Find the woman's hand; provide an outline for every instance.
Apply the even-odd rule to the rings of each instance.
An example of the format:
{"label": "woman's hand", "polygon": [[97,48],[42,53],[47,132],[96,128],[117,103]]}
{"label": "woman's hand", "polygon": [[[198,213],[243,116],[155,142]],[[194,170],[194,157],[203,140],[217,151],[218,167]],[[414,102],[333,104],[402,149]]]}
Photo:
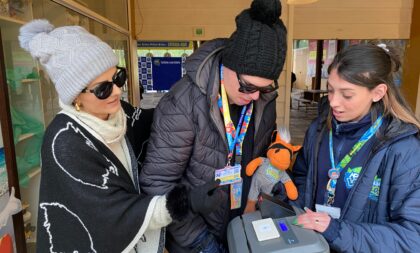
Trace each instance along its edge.
{"label": "woman's hand", "polygon": [[311,229],[316,231],[322,233],[327,229],[330,223],[331,219],[331,218],[327,213],[323,212],[315,212],[306,207],[303,209],[307,212],[298,216],[297,217],[293,222],[294,225],[297,225],[306,229]]}

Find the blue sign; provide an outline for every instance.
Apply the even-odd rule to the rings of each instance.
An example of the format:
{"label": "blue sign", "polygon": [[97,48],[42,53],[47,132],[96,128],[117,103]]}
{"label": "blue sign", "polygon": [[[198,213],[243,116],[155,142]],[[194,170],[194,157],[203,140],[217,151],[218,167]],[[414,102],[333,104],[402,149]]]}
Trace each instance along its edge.
{"label": "blue sign", "polygon": [[172,85],[182,78],[186,71],[185,70],[184,66],[186,58],[184,57],[139,57],[139,79],[140,83],[146,91],[164,91],[169,90]]}
{"label": "blue sign", "polygon": [[182,57],[152,57],[152,63],[153,69],[152,73],[153,83],[153,90],[169,90],[172,85],[182,78]]}

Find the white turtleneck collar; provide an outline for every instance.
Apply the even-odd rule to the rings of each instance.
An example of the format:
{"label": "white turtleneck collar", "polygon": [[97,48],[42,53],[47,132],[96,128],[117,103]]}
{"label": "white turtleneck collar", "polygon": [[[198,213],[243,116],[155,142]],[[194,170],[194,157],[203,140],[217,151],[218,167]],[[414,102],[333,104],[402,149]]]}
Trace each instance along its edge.
{"label": "white turtleneck collar", "polygon": [[59,113],[64,113],[73,118],[83,123],[96,133],[96,137],[100,137],[104,143],[109,144],[120,141],[124,136],[126,132],[126,124],[127,120],[124,111],[121,109],[114,114],[110,115],[107,120],[103,120],[99,118],[88,113],[82,111],[78,111],[72,106],[64,104],[60,101],[60,105],[63,110]]}

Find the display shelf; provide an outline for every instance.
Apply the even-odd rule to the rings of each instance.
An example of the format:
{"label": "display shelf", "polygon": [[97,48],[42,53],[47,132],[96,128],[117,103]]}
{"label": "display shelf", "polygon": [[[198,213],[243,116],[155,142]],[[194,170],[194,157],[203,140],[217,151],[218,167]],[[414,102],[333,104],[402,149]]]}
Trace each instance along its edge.
{"label": "display shelf", "polygon": [[22,25],[28,22],[15,18],[2,15],[0,15],[0,23],[3,24],[12,23],[20,25]]}
{"label": "display shelf", "polygon": [[27,134],[23,134],[19,137],[18,142],[20,142],[30,138],[34,136],[36,134],[32,133],[25,133]]}
{"label": "display shelf", "polygon": [[[25,0],[21,6],[17,6],[14,11],[10,10],[10,17],[6,13],[0,16],[1,41],[2,49],[2,58],[0,59],[4,64],[1,70],[6,82],[1,84],[8,88],[7,91],[11,124],[9,134],[13,143],[13,153],[15,162],[14,169],[17,173],[14,187],[20,191],[20,199],[29,204],[26,215],[21,214],[21,220],[16,226],[19,236],[16,240],[17,252],[26,252],[25,241],[33,243],[36,238],[36,227],[38,195],[41,170],[39,163],[34,159],[39,156],[40,145],[38,144],[45,128],[43,105],[43,96],[50,87],[42,87],[39,75],[38,66],[29,53],[20,47],[18,39],[19,30],[27,21],[32,19],[32,0]],[[15,130],[17,139],[15,140],[13,136]],[[0,107],[4,106],[3,101],[0,101]],[[18,170],[21,165],[23,170]],[[19,177],[19,171],[23,174]],[[16,159],[19,158],[19,165]],[[29,233],[25,236],[27,230]]]}
{"label": "display shelf", "polygon": [[41,169],[40,167],[36,167],[33,169],[29,172],[28,172],[27,176],[28,174],[29,179],[31,179],[38,175],[39,173],[40,175]]}
{"label": "display shelf", "polygon": [[39,79],[22,79],[21,82],[22,84],[26,84],[33,83],[39,81]]}

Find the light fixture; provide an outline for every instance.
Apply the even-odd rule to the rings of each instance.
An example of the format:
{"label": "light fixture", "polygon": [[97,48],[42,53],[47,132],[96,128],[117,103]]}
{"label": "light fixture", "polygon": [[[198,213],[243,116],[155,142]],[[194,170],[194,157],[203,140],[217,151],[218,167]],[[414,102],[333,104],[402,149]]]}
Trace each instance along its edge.
{"label": "light fixture", "polygon": [[317,0],[287,0],[287,4],[292,5],[300,5],[313,3],[319,1]]}

